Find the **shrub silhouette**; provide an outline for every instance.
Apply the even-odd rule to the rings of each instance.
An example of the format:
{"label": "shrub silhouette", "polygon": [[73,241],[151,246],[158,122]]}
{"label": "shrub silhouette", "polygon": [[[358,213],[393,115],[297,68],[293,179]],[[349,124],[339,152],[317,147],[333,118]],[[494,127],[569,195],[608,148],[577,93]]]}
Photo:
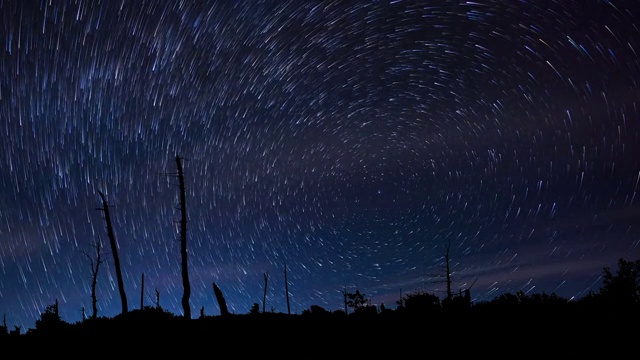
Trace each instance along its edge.
{"label": "shrub silhouette", "polygon": [[254,303],[251,308],[249,312],[249,314],[253,315],[257,315],[260,314],[260,307],[258,303]]}
{"label": "shrub silhouette", "polygon": [[441,302],[439,298],[435,295],[425,292],[415,292],[417,293],[408,294],[403,297],[401,310],[410,313],[422,314],[439,311],[441,308]]}
{"label": "shrub silhouette", "polygon": [[302,311],[303,315],[321,316],[325,316],[330,315],[330,312],[323,308],[317,305],[312,305],[311,304],[310,309]]}
{"label": "shrub silhouette", "polygon": [[39,334],[44,334],[59,335],[63,333],[68,330],[70,324],[62,320],[59,315],[58,300],[53,304],[49,305],[46,307],[44,312],[40,314],[40,319],[36,320],[35,325],[35,330],[30,329],[30,331],[35,332]]}

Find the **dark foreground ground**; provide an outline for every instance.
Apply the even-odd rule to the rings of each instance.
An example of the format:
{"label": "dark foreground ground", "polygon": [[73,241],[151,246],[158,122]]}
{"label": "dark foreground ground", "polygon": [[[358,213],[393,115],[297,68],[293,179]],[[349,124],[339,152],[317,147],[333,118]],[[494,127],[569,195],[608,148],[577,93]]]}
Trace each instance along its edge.
{"label": "dark foreground ground", "polygon": [[182,359],[194,358],[221,359],[363,359],[495,358],[524,359],[545,358],[585,359],[622,357],[630,359],[640,356],[640,318],[637,312],[594,311],[587,309],[537,309],[533,311],[503,309],[499,311],[467,311],[455,313],[415,314],[391,312],[370,316],[322,314],[291,315],[281,314],[267,314],[214,316],[188,320],[176,316],[138,310],[112,318],[100,318],[73,324],[48,324],[26,334],[0,338],[0,354],[11,355],[5,359],[38,357],[147,359],[172,357]]}

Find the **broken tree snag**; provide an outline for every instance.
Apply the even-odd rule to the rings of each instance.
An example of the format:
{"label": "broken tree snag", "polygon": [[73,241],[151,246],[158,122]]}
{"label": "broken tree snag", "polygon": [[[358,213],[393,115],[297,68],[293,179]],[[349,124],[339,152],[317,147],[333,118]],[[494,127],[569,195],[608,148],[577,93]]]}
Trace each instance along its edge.
{"label": "broken tree snag", "polygon": [[127,313],[128,309],[127,300],[123,282],[122,275],[118,253],[118,248],[112,226],[109,209],[109,206],[104,194],[99,190],[99,194],[102,200],[103,206],[104,207],[96,209],[104,212],[104,217],[113,257],[116,274],[117,282],[121,300],[122,313]]}
{"label": "broken tree snag", "polygon": [[213,286],[214,294],[217,300],[220,310],[222,316],[230,315],[229,314],[228,309],[227,310],[226,300],[225,300],[222,292],[215,282],[213,282]]}

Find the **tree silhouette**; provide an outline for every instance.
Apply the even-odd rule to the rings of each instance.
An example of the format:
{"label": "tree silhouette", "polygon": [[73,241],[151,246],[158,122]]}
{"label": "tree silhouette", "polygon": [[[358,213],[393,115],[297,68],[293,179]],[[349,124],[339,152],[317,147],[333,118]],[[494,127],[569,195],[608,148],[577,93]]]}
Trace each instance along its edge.
{"label": "tree silhouette", "polygon": [[[104,262],[102,258],[102,244],[99,238],[96,242],[91,245],[95,250],[96,255],[95,260],[90,255],[85,252],[85,256],[89,259],[90,264],[91,278],[91,290],[92,312],[91,318],[96,318],[98,313],[97,304],[97,298],[96,294],[97,280],[100,264]],[[83,312],[83,320],[84,318],[84,310]]]}
{"label": "tree silhouette", "polygon": [[348,292],[346,293],[347,301],[346,303],[348,307],[352,308],[354,312],[358,312],[365,308],[366,307],[369,300],[358,290],[356,290],[355,293],[350,293]]}
{"label": "tree silhouette", "polygon": [[330,314],[330,312],[318,305],[311,305],[309,309],[308,310],[304,310],[303,313],[305,315],[322,316],[326,316]]}
{"label": "tree silhouette", "polygon": [[613,303],[617,306],[628,307],[640,304],[640,259],[635,261],[628,261],[622,258],[618,260],[618,268],[615,275],[608,266],[603,269],[603,285],[600,290],[600,293],[604,298],[606,302]]}
{"label": "tree silhouette", "polygon": [[287,275],[287,267],[285,262],[284,267],[284,272],[285,290],[286,295],[287,313],[291,315],[290,306],[289,293]]}
{"label": "tree silhouette", "polygon": [[108,235],[113,256],[114,263],[116,274],[117,282],[121,300],[122,313],[128,313],[128,308],[127,299],[124,287],[118,252],[118,247],[113,230],[110,216],[109,207],[108,203],[103,192],[99,191],[99,194],[102,200],[103,206],[104,207],[96,209],[104,212],[104,218],[106,223],[106,227]]}
{"label": "tree silhouette", "polygon": [[348,293],[346,287],[343,290],[343,298],[344,310],[345,314],[348,314]]}
{"label": "tree silhouette", "polygon": [[4,337],[9,335],[9,334],[6,322],[6,314],[3,314],[3,322],[1,326],[0,327],[0,338]]}
{"label": "tree silhouette", "polygon": [[226,316],[229,315],[225,298],[224,297],[222,292],[215,282],[213,282],[213,286],[214,294],[218,302],[221,313],[222,316]]}
{"label": "tree silhouette", "polygon": [[253,303],[253,304],[249,312],[249,314],[254,315],[260,314],[260,307],[258,303]]}
{"label": "tree silhouette", "polygon": [[451,280],[450,259],[449,255],[450,249],[450,239],[445,246],[446,278],[447,297],[446,298],[447,301],[450,301],[452,297],[451,288]]}
{"label": "tree silhouette", "polygon": [[[451,258],[450,253],[451,242],[449,239],[444,245],[444,265],[438,265],[438,268],[444,268],[436,273],[425,274],[429,279],[429,283],[437,284],[441,283],[445,283],[446,291],[445,297],[442,301],[442,305],[444,306],[452,300],[453,294],[451,289],[452,285]],[[401,291],[400,298],[397,302],[398,306],[402,306],[403,297]]]}
{"label": "tree silhouette", "polygon": [[144,308],[144,271],[141,276],[141,285],[140,302],[140,309],[143,310]]}
{"label": "tree silhouette", "polygon": [[264,278],[264,283],[263,302],[262,311],[263,313],[265,312],[266,302],[267,289],[268,281],[268,272],[266,272],[263,274]]}
{"label": "tree silhouette", "polygon": [[21,335],[21,327],[14,325],[14,329],[9,332],[9,335],[12,336],[17,336]]}
{"label": "tree silhouette", "polygon": [[189,300],[190,298],[190,285],[188,273],[187,244],[187,226],[186,203],[186,194],[182,164],[180,156],[176,156],[176,161],[178,173],[180,190],[181,229],[181,252],[182,264],[181,269],[184,291],[183,290],[182,304],[185,318],[190,319],[191,315]]}
{"label": "tree silhouette", "polygon": [[523,291],[518,291],[516,294],[508,293],[501,294],[493,299],[491,303],[499,305],[505,308],[514,308],[522,304],[525,300],[526,296]]}
{"label": "tree silhouette", "polygon": [[169,175],[177,177],[179,181],[179,208],[181,213],[180,226],[180,242],[181,264],[181,272],[183,284],[183,289],[182,304],[184,316],[187,320],[191,318],[190,300],[191,290],[188,269],[187,234],[186,193],[182,161],[184,159],[177,155],[175,158],[177,170],[177,172],[167,174]]}
{"label": "tree silhouette", "polygon": [[47,306],[44,312],[40,314],[40,319],[36,320],[35,325],[35,329],[43,333],[56,334],[60,334],[63,329],[70,324],[68,324],[62,320],[59,314],[59,309],[58,300],[56,299],[55,303]]}
{"label": "tree silhouette", "polygon": [[403,308],[408,312],[417,313],[423,313],[436,310],[441,308],[441,303],[439,298],[435,295],[425,292],[418,292],[416,293],[408,294],[403,297],[402,303],[404,304]]}
{"label": "tree silhouette", "polygon": [[160,303],[160,294],[158,289],[156,287],[155,292],[155,307],[156,309],[160,309],[161,308]]}

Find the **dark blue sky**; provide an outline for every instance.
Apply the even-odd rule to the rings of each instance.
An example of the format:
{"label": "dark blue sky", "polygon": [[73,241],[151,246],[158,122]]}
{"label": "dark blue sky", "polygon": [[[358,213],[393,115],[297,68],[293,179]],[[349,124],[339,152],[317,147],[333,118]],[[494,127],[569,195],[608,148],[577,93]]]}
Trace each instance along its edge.
{"label": "dark blue sky", "polygon": [[451,243],[453,291],[470,287],[473,301],[490,300],[504,292],[554,293],[571,299],[599,289],[603,266],[615,267],[618,258],[640,258],[639,140],[640,8],[636,0],[526,1],[178,1],[0,1],[0,154],[0,307],[9,327],[32,328],[41,311],[58,299],[62,319],[74,323],[91,310],[89,253],[93,242],[103,240],[107,254],[98,276],[98,316],[114,316],[120,312],[120,300],[98,190],[107,194],[130,308],[139,308],[142,272],[145,276],[145,305],[154,305],[157,289],[162,307],[176,314],[182,314],[176,179],[164,174],[175,171],[175,155],[184,157],[187,194],[189,266],[192,316],[220,314],[211,284],[219,284],[231,312],[247,313],[254,302],[262,305],[263,273],[269,273],[267,309],[286,313],[283,267],[287,265],[292,312],[299,313],[315,304],[330,310],[342,309],[342,290],[359,290],[375,303],[393,307],[401,294],[425,291],[444,297],[445,285],[432,275],[444,275],[445,244]]}

